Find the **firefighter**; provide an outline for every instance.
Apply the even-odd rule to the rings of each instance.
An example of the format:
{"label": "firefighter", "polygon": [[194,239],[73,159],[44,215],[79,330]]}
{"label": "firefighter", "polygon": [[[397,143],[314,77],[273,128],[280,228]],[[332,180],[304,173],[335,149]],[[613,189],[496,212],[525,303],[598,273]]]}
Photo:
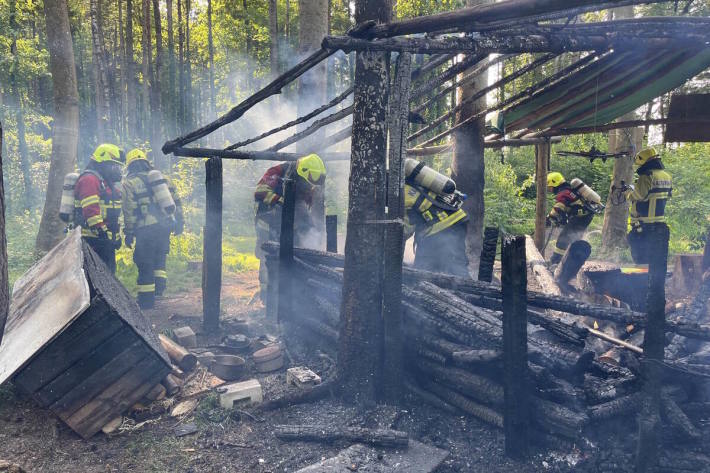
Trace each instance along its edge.
{"label": "firefighter", "polygon": [[119,216],[121,212],[121,192],[117,184],[120,183],[123,166],[123,154],[117,145],[110,144],[102,144],[97,147],[85,169],[78,178],[74,186],[74,222],[82,227],[81,232],[83,238],[107,265],[114,275],[116,268],[115,251],[121,247]]}
{"label": "firefighter", "polygon": [[570,244],[582,238],[585,231],[593,219],[595,213],[587,204],[582,196],[573,190],[562,174],[558,172],[550,172],[547,178],[547,187],[549,192],[555,194],[555,203],[546,219],[546,226],[561,226],[562,229],[558,237],[550,261],[552,265],[560,262]]}
{"label": "firefighter", "polygon": [[[255,224],[257,236],[255,254],[260,260],[259,279],[262,290],[261,294],[262,300],[265,295],[265,289],[268,282],[263,250],[260,246],[267,241],[279,241],[280,236],[281,210],[284,199],[284,179],[295,179],[296,202],[303,202],[308,209],[312,208],[316,193],[322,190],[326,175],[326,168],[320,157],[315,154],[310,154],[292,162],[282,163],[268,169],[258,182],[254,196],[256,204],[256,211]],[[298,227],[302,229],[310,228],[315,224],[312,215],[308,214],[310,222],[299,222]]]}
{"label": "firefighter", "polygon": [[[124,197],[123,201],[125,244],[129,247],[135,246],[133,258],[138,270],[137,286],[139,306],[143,309],[149,309],[154,307],[157,284],[165,288],[165,258],[169,249],[169,237],[172,229],[176,229],[178,221],[175,216],[177,207],[170,192],[167,181],[159,171],[155,170],[148,160],[145,152],[139,149],[133,149],[127,153],[126,175],[123,180]],[[156,275],[162,281],[158,284]]]}
{"label": "firefighter", "polygon": [[[415,267],[429,271],[445,273],[469,278],[468,263],[465,248],[467,214],[461,207],[462,200],[444,201],[434,192],[409,181],[405,185],[404,191],[405,201],[405,240],[413,234],[415,247]],[[456,199],[462,194],[450,194]]]}
{"label": "firefighter", "polygon": [[636,155],[634,164],[637,168],[636,172],[638,176],[636,180],[635,186],[627,186],[626,195],[631,204],[630,213],[631,228],[627,237],[631,250],[633,260],[637,264],[647,264],[650,243],[646,237],[653,226],[666,226],[665,210],[666,204],[672,193],[672,179],[670,174],[665,171],[659,155],[653,148],[647,148],[642,150]]}

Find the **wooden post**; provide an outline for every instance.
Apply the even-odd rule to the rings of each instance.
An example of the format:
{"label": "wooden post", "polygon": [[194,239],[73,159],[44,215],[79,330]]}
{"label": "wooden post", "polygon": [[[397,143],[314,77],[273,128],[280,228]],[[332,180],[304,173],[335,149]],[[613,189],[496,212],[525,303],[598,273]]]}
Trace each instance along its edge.
{"label": "wooden post", "polygon": [[550,158],[550,143],[547,141],[536,145],[535,149],[536,161],[536,204],[535,225],[534,238],[535,246],[542,252],[545,244],[546,234],[545,220],[547,215],[546,205],[547,201],[547,177]]}
{"label": "wooden post", "polygon": [[402,374],[404,359],[401,297],[402,299],[402,264],[404,248],[403,228],[404,202],[403,194],[404,180],[405,137],[407,132],[411,83],[411,54],[403,53],[398,56],[390,97],[388,122],[389,136],[389,176],[387,194],[388,223],[385,229],[385,246],[383,283],[384,363],[382,382],[382,395],[388,402],[397,403],[401,399],[402,385]]}
{"label": "wooden post", "polygon": [[212,157],[205,162],[206,172],[206,210],[203,240],[203,274],[202,283],[203,305],[203,326],[205,331],[212,332],[219,330],[222,266],[222,197],[223,193],[222,162],[220,158]]}
{"label": "wooden post", "polygon": [[665,333],[665,279],[667,268],[667,262],[669,231],[667,225],[654,225],[644,230],[651,243],[649,255],[649,282],[647,298],[647,320],[644,334],[642,366],[643,384],[641,413],[639,417],[639,436],[636,463],[636,473],[642,473],[654,470],[658,463],[658,451],[661,425],[660,412],[660,397],[662,372],[661,363],[664,357]]}
{"label": "wooden post", "polygon": [[502,264],[503,328],[504,370],[504,415],[505,449],[508,456],[519,458],[524,458],[528,455],[529,434],[529,398],[527,364],[527,314],[526,291],[527,283],[525,237],[505,234],[501,236],[502,250],[501,256]]}
{"label": "wooden post", "polygon": [[2,164],[2,152],[3,136],[2,123],[0,123],[0,342],[2,341],[5,324],[9,309],[9,301],[10,297],[9,292],[8,266],[7,245],[5,229],[5,208],[4,185],[4,180]]}
{"label": "wooden post", "polygon": [[326,251],[333,253],[338,253],[337,242],[337,215],[326,215]]}
{"label": "wooden post", "polygon": [[293,256],[294,234],[295,200],[295,181],[291,178],[284,179],[284,201],[282,211],[279,254],[278,277],[278,300],[277,319],[279,323],[290,319],[290,310],[293,299],[292,294],[292,276]]}
{"label": "wooden post", "polygon": [[484,235],[479,264],[478,279],[479,281],[490,282],[492,281],[493,270],[496,254],[499,231],[498,227],[486,227],[484,230]]}

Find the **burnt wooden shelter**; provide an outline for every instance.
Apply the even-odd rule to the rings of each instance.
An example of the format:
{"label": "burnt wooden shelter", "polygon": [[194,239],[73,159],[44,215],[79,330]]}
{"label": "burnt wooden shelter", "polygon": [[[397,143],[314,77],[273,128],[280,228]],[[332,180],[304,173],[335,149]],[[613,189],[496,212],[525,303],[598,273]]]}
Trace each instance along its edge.
{"label": "burnt wooden shelter", "polygon": [[41,406],[53,412],[82,437],[88,438],[143,397],[171,371],[170,362],[154,333],[133,299],[100,259],[81,239],[80,232],[78,228],[15,282],[10,311],[0,349],[0,384],[10,380],[19,388],[27,393]]}
{"label": "burnt wooden shelter", "polygon": [[[187,157],[207,157],[210,170],[219,159],[295,160],[304,152],[318,152],[326,161],[350,159],[351,182],[366,182],[373,208],[364,213],[351,203],[361,195],[351,195],[343,272],[329,274],[342,283],[338,341],[341,382],[362,391],[365,398],[394,399],[401,388],[402,333],[402,199],[404,158],[439,154],[448,150],[447,137],[465,125],[496,111],[498,117],[484,143],[488,147],[536,145],[538,186],[535,235],[538,249],[543,246],[546,178],[551,141],[560,136],[667,123],[682,127],[691,124],[686,115],[649,120],[614,122],[620,116],[677,87],[710,66],[710,19],[685,16],[649,18],[578,24],[570,20],[582,13],[629,5],[657,3],[661,0],[511,0],[392,23],[383,18],[362,20],[347,36],[323,38],[322,47],[215,121],[164,144],[162,152]],[[186,146],[239,119],[258,103],[281,92],[283,88],[338,50],[358,53],[354,85],[306,115],[221,150]],[[417,128],[408,123],[417,120],[417,115],[497,62],[520,53],[533,55],[530,62],[459,102],[449,110]],[[514,318],[525,314],[523,282],[508,273],[503,308],[507,368],[525,370],[524,326]],[[539,78],[532,85],[451,126],[451,118],[466,105],[523,76]],[[283,212],[279,270],[283,296],[293,295],[285,284],[298,264],[292,245],[293,213]],[[281,151],[327,126],[353,116],[353,125],[345,125],[314,143],[308,140],[299,154]],[[317,117],[308,127],[266,149],[252,150],[244,147]],[[527,432],[527,408],[512,412],[521,391],[510,391],[505,400],[516,420],[506,424]],[[219,292],[208,288],[202,293],[213,301],[205,303],[205,326],[214,327],[219,313]],[[507,272],[520,267],[520,241],[505,237]],[[540,78],[541,67],[562,56],[569,65]],[[210,231],[212,242],[205,241],[205,262],[214,258],[206,253],[222,246],[219,232]],[[352,137],[350,154],[328,152],[328,148]],[[208,196],[222,179],[208,170]],[[211,214],[205,228],[222,228],[219,215]],[[361,240],[370,234],[377,234],[375,247],[365,248]],[[412,66],[412,55],[429,56],[419,68]],[[288,303],[279,303],[279,316],[288,321]],[[204,280],[210,280],[211,264],[204,267]],[[654,312],[652,326],[662,330]],[[331,335],[333,330],[319,325],[321,332]],[[349,365],[357,355],[362,366]],[[657,297],[658,275],[652,278]],[[513,441],[510,449],[523,448]],[[625,67],[633,57],[634,67]],[[352,105],[344,106],[352,94]],[[648,353],[657,358],[656,348]],[[654,264],[656,274],[662,264]]]}

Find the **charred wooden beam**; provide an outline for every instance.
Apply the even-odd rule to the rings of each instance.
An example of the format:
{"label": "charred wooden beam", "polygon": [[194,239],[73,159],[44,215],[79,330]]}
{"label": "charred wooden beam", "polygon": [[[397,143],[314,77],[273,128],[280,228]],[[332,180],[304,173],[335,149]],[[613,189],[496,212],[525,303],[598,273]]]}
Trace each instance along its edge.
{"label": "charred wooden beam", "polygon": [[570,10],[591,8],[583,11],[594,11],[621,6],[648,3],[656,3],[664,0],[614,0],[601,3],[593,0],[513,0],[490,4],[483,4],[442,13],[414,18],[385,24],[374,24],[357,28],[350,35],[369,38],[384,38],[403,35],[433,32],[444,30],[475,31],[480,26],[498,22],[506,25],[515,20],[530,21],[535,19],[540,15],[548,15],[549,19],[556,18],[564,18],[570,15]]}
{"label": "charred wooden beam", "polygon": [[295,66],[278,77],[265,87],[245,100],[225,114],[214,121],[202,127],[187,134],[166,142],[162,148],[163,154],[169,154],[177,148],[189,143],[193,142],[234,121],[240,118],[243,114],[254,106],[270,96],[280,93],[282,88],[290,83],[335,52],[322,49],[315,52]]}
{"label": "charred wooden beam", "polygon": [[225,150],[233,150],[245,146],[292,127],[306,122],[327,110],[339,104],[352,94],[354,88],[351,86],[342,93],[327,103],[305,115],[302,116],[283,125],[272,129],[255,137],[236,143],[225,148]]}
{"label": "charred wooden beam", "polygon": [[267,401],[257,406],[256,410],[261,411],[269,411],[294,405],[318,401],[327,397],[333,397],[338,394],[337,383],[333,380],[328,380],[307,390],[301,391],[294,393],[289,393],[281,397]]}
{"label": "charred wooden beam", "polygon": [[[290,153],[270,151],[253,151],[225,150],[206,148],[186,148],[180,147],[173,150],[173,155],[181,157],[204,158],[217,157],[224,159],[249,160],[262,161],[295,161],[302,157],[303,153]],[[350,159],[350,153],[323,153],[318,155],[325,161],[345,161]]]}
{"label": "charred wooden beam", "polygon": [[337,215],[326,215],[326,248],[327,252],[336,253],[338,252],[337,235]]}
{"label": "charred wooden beam", "polygon": [[438,383],[429,381],[423,383],[426,390],[433,393],[447,403],[456,407],[464,412],[496,427],[503,428],[503,416],[497,411],[489,407],[479,404],[464,396]]}
{"label": "charred wooden beam", "polygon": [[354,109],[354,105],[350,105],[350,106],[315,121],[312,124],[302,131],[291,136],[268,148],[267,151],[277,151],[305,138],[311,135],[323,127],[340,120],[352,114]]}
{"label": "charred wooden beam", "polygon": [[203,301],[203,325],[205,330],[209,332],[217,331],[219,327],[222,272],[222,219],[223,173],[221,158],[211,157],[205,162],[206,174],[206,203],[203,245],[202,287]]}
{"label": "charred wooden beam", "polygon": [[173,363],[186,372],[192,371],[196,367],[197,360],[196,356],[191,353],[183,347],[168,337],[160,333],[158,337],[161,344]]}
{"label": "charred wooden beam", "polygon": [[507,456],[519,458],[527,458],[529,445],[529,422],[530,418],[529,403],[528,366],[527,355],[528,348],[526,290],[527,285],[525,255],[525,237],[505,234],[501,235],[501,245],[503,316],[503,338],[505,405],[504,414],[505,448]]}
{"label": "charred wooden beam", "polygon": [[679,126],[687,125],[690,126],[709,125],[710,121],[699,120],[695,120],[691,122],[683,119],[678,119],[660,118],[662,119],[633,120],[613,123],[602,125],[585,127],[563,128],[551,129],[540,132],[531,133],[524,138],[531,138],[547,136],[562,136],[580,134],[599,133],[613,130],[630,128],[672,124]]}
{"label": "charred wooden beam", "polygon": [[591,245],[587,242],[583,240],[579,240],[574,242],[570,245],[555,271],[554,277],[558,284],[564,287],[569,287],[570,280],[576,278],[577,274],[591,254]]}
{"label": "charred wooden beam", "polygon": [[278,302],[277,319],[279,322],[291,320],[292,311],[293,291],[294,241],[295,195],[295,183],[293,179],[285,179],[283,183],[284,191],[284,202],[282,206],[281,224],[279,250],[278,283],[279,292],[278,297]]}
{"label": "charred wooden beam", "polygon": [[493,269],[497,248],[497,244],[499,233],[498,227],[486,227],[484,230],[483,242],[481,251],[478,275],[478,280],[484,282],[490,283],[492,281]]}
{"label": "charred wooden beam", "polygon": [[479,55],[472,55],[463,59],[447,69],[440,74],[432,78],[423,84],[412,90],[411,97],[414,100],[430,93],[438,87],[475,65],[485,58],[485,56]]}
{"label": "charred wooden beam", "polygon": [[330,443],[342,440],[346,440],[350,442],[363,443],[374,446],[390,448],[400,448],[408,446],[409,438],[406,432],[387,429],[372,429],[356,427],[335,427],[327,425],[274,425],[274,435],[280,439],[290,441],[313,441]]}

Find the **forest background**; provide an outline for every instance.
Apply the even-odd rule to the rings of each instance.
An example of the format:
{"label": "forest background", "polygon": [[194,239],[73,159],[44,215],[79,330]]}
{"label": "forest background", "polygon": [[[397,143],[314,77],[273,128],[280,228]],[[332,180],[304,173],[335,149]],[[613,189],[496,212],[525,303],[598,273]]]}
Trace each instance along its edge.
{"label": "forest background", "polygon": [[[44,0],[55,5],[66,1],[75,63],[79,115],[78,164],[82,169],[98,142],[113,142],[125,148],[144,147],[159,168],[173,177],[185,206],[187,226],[185,234],[173,239],[168,268],[172,292],[199,286],[200,275],[186,270],[188,261],[201,260],[204,217],[204,165],[202,160],[169,158],[158,151],[163,142],[209,121],[230,109],[315,48],[322,34],[343,34],[354,25],[352,3],[344,0]],[[45,14],[51,14],[41,0],[0,0],[0,117],[4,132],[2,153],[7,210],[8,259],[11,283],[40,256],[35,244],[45,200],[53,136],[54,103]],[[693,252],[703,249],[710,211],[710,144],[664,144],[662,127],[653,127],[646,132],[648,143],[657,146],[674,180],[673,197],[668,208],[672,253]],[[329,58],[324,71],[315,71],[264,104],[250,111],[244,118],[202,141],[213,147],[223,147],[279,125],[330,100],[352,84],[354,56],[340,53]],[[485,150],[485,222],[516,232],[533,233],[535,212],[534,147]],[[225,161],[224,262],[226,271],[254,270],[253,190],[258,179],[271,162]],[[608,149],[605,133],[566,137],[552,148],[551,168],[570,178],[578,176],[607,199],[613,163],[555,156],[555,150]],[[349,163],[329,163],[326,196],[327,214],[338,214],[340,230],[345,228]],[[463,0],[398,0],[394,7],[396,18],[408,18],[463,7]],[[488,95],[489,102],[511,95],[574,61],[575,55],[566,55]],[[129,248],[118,253],[119,277],[129,289],[134,287],[136,274]],[[516,70],[536,57],[523,55],[502,61],[487,72],[492,79]],[[636,110],[638,118],[659,118],[669,109],[670,93]],[[636,16],[675,15],[683,6],[672,2],[634,8]],[[449,108],[455,96],[448,93],[423,112],[426,118],[435,118]],[[708,91],[709,70],[684,85],[681,92]],[[684,14],[710,16],[710,0],[690,2]],[[429,165],[446,172],[452,162],[450,152],[426,159]],[[260,150],[293,133],[287,131],[251,146]],[[609,17],[608,11],[581,16],[573,21],[598,21]],[[589,238],[597,250],[601,241],[598,230]],[[600,230],[603,217],[597,216],[590,229]],[[306,86],[307,81],[321,82],[316,91]],[[629,260],[627,249],[617,254],[621,260]],[[339,145],[341,152],[350,150],[347,142]]]}

